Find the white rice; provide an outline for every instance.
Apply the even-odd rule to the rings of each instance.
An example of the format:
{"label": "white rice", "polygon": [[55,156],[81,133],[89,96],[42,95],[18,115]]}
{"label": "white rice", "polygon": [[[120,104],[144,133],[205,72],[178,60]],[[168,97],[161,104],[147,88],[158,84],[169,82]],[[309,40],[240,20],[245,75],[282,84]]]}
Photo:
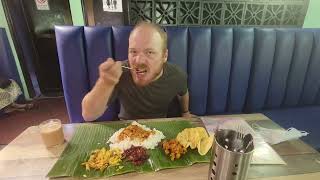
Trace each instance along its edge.
{"label": "white rice", "polygon": [[[110,143],[110,148],[118,148],[122,150],[123,151],[128,149],[132,146],[141,146],[147,149],[154,149],[162,139],[166,138],[165,137],[162,132],[157,130],[154,127],[153,131],[155,132],[154,134],[150,134],[148,138],[143,141],[141,141],[136,139],[132,140],[128,137],[125,139],[121,141],[118,140],[118,137],[120,134],[125,128],[121,128],[113,134],[107,142],[108,143]],[[147,131],[151,131],[151,129],[134,121],[133,123],[132,121],[132,125],[136,125]]]}

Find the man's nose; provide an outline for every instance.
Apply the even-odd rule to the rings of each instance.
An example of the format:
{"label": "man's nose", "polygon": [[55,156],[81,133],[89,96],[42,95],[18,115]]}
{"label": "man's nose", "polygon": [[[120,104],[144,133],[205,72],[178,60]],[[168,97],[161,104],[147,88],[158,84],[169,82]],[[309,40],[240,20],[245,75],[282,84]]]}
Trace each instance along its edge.
{"label": "man's nose", "polygon": [[137,54],[137,55],[135,59],[135,63],[140,64],[145,62],[145,58],[143,54],[144,53],[141,53]]}

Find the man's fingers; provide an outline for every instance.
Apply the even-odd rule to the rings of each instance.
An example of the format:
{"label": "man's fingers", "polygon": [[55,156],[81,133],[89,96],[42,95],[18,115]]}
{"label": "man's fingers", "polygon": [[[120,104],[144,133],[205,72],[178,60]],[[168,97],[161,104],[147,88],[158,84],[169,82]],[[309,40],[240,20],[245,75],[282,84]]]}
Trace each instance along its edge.
{"label": "man's fingers", "polygon": [[121,67],[123,64],[123,62],[121,61],[115,61],[116,66],[117,66]]}
{"label": "man's fingers", "polygon": [[116,71],[114,72],[121,71],[122,71],[121,64],[122,66],[122,62],[120,61],[115,61],[113,65],[112,64],[112,68],[111,66],[109,70],[112,71]]}
{"label": "man's fingers", "polygon": [[111,58],[108,58],[105,62],[100,65],[99,70],[102,72],[108,72],[113,73],[122,74],[122,70],[121,65],[122,67],[122,62],[120,61],[115,61]]}
{"label": "man's fingers", "polygon": [[108,58],[107,60],[100,65],[100,69],[103,70],[107,70],[111,68],[115,63],[115,62],[112,58]]}

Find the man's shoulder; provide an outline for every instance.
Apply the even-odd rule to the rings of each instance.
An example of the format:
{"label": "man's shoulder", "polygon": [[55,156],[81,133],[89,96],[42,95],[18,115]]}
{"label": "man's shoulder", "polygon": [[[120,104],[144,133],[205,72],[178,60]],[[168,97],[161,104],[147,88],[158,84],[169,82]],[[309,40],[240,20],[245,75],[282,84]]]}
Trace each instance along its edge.
{"label": "man's shoulder", "polygon": [[168,74],[172,74],[184,76],[187,76],[186,72],[179,66],[178,65],[167,62],[167,68]]}

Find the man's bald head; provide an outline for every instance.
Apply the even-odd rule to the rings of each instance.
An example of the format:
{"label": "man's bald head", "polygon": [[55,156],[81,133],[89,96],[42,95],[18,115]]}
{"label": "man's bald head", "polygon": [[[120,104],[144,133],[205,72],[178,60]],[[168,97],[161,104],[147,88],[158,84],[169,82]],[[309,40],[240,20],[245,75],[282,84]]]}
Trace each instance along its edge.
{"label": "man's bald head", "polygon": [[160,35],[162,42],[162,48],[164,52],[167,50],[167,34],[159,25],[152,23],[144,21],[140,21],[142,22],[137,23],[131,32],[130,35],[130,37],[133,33],[138,32],[142,29],[148,28],[154,31]]}

